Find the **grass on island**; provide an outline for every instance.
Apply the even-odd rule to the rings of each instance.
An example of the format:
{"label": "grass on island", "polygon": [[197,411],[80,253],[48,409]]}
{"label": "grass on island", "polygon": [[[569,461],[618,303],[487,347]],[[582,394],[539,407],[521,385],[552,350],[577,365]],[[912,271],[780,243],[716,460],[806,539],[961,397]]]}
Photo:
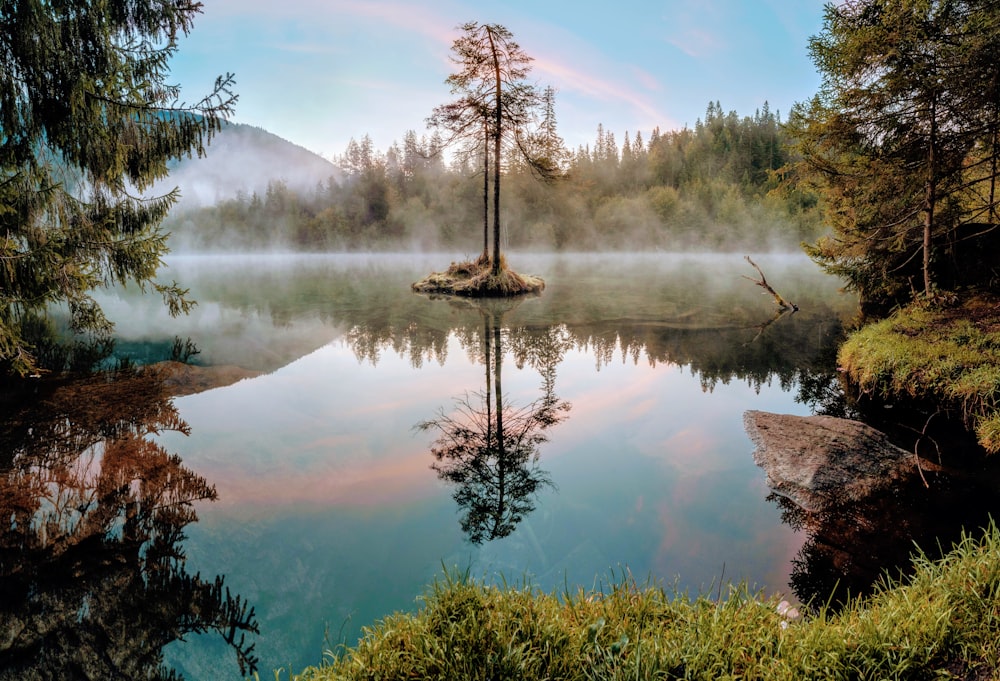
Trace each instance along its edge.
{"label": "grass on island", "polygon": [[445,272],[434,272],[412,285],[412,289],[417,292],[475,297],[506,297],[540,293],[545,285],[541,278],[533,275],[522,275],[508,268],[505,257],[501,255],[499,274],[492,275],[490,258],[481,255],[477,260],[451,264]]}
{"label": "grass on island", "polygon": [[982,446],[990,453],[1000,452],[1000,299],[994,296],[977,295],[949,305],[912,304],[883,320],[863,327],[851,335],[839,349],[838,363],[861,390],[887,396],[901,396],[939,401],[960,411]]}
{"label": "grass on island", "polygon": [[733,586],[720,599],[672,593],[655,586],[639,586],[627,578],[598,593],[548,595],[526,586],[485,587],[463,575],[449,575],[432,584],[417,614],[394,614],[365,629],[358,645],[330,656],[326,664],[289,677],[297,681],[393,679],[527,679],[748,679],[792,681],[806,679],[995,679],[1000,659],[1000,532],[992,524],[981,537],[965,536],[942,561],[915,557],[916,574],[898,585],[886,580],[872,596],[854,601],[836,613],[821,606],[793,619],[781,614],[777,601]]}

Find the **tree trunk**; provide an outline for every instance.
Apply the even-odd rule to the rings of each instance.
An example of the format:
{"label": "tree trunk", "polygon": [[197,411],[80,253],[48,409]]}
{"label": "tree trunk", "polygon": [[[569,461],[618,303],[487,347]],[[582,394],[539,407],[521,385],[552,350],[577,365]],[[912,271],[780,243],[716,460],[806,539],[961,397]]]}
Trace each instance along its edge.
{"label": "tree trunk", "polygon": [[925,211],[922,242],[923,254],[923,263],[924,295],[929,298],[932,294],[932,282],[930,264],[935,213],[937,172],[936,163],[937,126],[935,101],[931,101],[930,138],[928,148],[928,177],[926,185]]}
{"label": "tree trunk", "polygon": [[491,372],[491,349],[490,338],[491,328],[490,324],[491,318],[487,313],[483,320],[483,334],[484,352],[483,359],[485,367],[486,383],[485,399],[487,415],[487,423],[486,444],[487,452],[493,445],[493,427]]}
{"label": "tree trunk", "polygon": [[501,126],[502,118],[502,108],[501,73],[499,59],[492,31],[488,29],[487,32],[489,37],[494,66],[495,80],[495,120],[494,141],[494,178],[493,255],[491,273],[495,276],[499,275],[500,269],[500,215],[499,211],[500,203],[501,142],[502,138]]}
{"label": "tree trunk", "polygon": [[998,132],[996,119],[997,115],[995,111],[992,133],[991,136],[991,170],[989,200],[989,218],[987,222],[995,224],[997,220],[996,199],[996,186],[998,166]]}
{"label": "tree trunk", "polygon": [[503,400],[501,384],[501,372],[503,355],[500,322],[490,314],[490,319],[494,336],[494,366],[495,378],[494,382],[496,414],[496,429],[498,485],[497,494],[498,502],[497,517],[501,523],[505,513],[506,491],[506,474],[508,466],[503,426]]}
{"label": "tree trunk", "polygon": [[483,125],[484,135],[483,139],[484,149],[484,167],[483,204],[483,217],[484,221],[483,228],[483,250],[481,259],[485,264],[489,257],[489,162],[490,158],[489,153],[489,123],[488,119],[485,115],[483,118]]}

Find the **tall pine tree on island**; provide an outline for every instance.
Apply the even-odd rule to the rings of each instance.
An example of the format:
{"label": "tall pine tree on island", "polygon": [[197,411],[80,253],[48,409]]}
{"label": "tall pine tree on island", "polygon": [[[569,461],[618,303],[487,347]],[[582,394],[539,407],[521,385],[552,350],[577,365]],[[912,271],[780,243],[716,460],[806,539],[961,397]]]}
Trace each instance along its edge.
{"label": "tall pine tree on island", "polygon": [[484,164],[484,260],[487,252],[488,177],[491,170],[493,174],[493,249],[490,272],[496,277],[500,272],[500,209],[502,153],[506,144],[536,171],[546,178],[555,176],[559,170],[553,159],[551,150],[535,153],[532,142],[540,137],[527,129],[534,123],[540,107],[544,106],[543,119],[547,114],[552,133],[546,139],[551,145],[554,132],[554,90],[548,89],[543,96],[534,85],[526,81],[532,60],[516,42],[510,30],[501,25],[470,22],[459,27],[462,33],[453,43],[451,60],[458,70],[447,78],[446,82],[459,99],[436,108],[428,121],[431,126],[446,129],[454,140],[482,139]]}
{"label": "tall pine tree on island", "polygon": [[54,306],[66,306],[72,332],[106,340],[114,327],[92,296],[93,290],[127,283],[158,292],[174,316],[192,305],[179,285],[158,283],[155,279],[168,245],[159,225],[177,198],[177,189],[161,196],[145,196],[154,182],[167,176],[170,160],[203,153],[213,134],[231,114],[236,100],[231,73],[217,79],[211,93],[193,104],[181,103],[179,86],[168,83],[170,59],[177,52],[179,39],[189,33],[202,4],[185,0],[68,0],[56,4],[30,0],[0,0],[0,371],[22,374],[38,370],[39,339]]}

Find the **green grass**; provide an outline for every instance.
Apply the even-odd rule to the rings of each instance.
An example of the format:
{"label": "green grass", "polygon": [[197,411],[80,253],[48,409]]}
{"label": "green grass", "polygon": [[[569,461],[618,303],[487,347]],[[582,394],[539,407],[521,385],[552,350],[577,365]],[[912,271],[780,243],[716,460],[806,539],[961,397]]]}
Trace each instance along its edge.
{"label": "green grass", "polygon": [[944,559],[935,562],[915,557],[916,573],[902,584],[884,583],[872,596],[854,601],[836,613],[819,606],[799,620],[789,622],[776,611],[777,602],[734,585],[719,598],[693,597],[625,579],[597,593],[545,594],[526,585],[497,587],[477,583],[466,575],[446,575],[431,586],[416,614],[394,614],[366,629],[358,645],[331,656],[327,664],[292,676],[297,681],[396,679],[757,679],[763,680],[996,678],[1000,650],[1000,535],[994,524],[980,537],[966,536]]}
{"label": "green grass", "polygon": [[896,312],[887,319],[868,325],[853,333],[839,349],[838,363],[861,390],[885,396],[906,396],[922,400],[942,401],[947,406],[960,410],[969,426],[975,430],[980,443],[991,453],[1000,452],[1000,312],[996,301],[973,299],[958,307],[940,308],[916,304]]}

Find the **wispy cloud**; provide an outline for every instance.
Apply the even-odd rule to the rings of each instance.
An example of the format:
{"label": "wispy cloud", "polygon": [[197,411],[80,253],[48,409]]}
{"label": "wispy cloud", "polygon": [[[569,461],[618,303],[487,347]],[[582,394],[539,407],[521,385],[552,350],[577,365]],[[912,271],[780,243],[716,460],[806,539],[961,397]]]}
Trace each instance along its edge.
{"label": "wispy cloud", "polygon": [[369,0],[338,0],[331,3],[318,3],[325,13],[345,14],[350,16],[376,19],[386,25],[403,28],[410,32],[415,32],[442,44],[449,45],[455,37],[454,22],[444,18],[443,13],[419,4],[396,2],[380,2]]}
{"label": "wispy cloud", "polygon": [[730,22],[727,17],[732,13],[719,4],[720,0],[703,0],[697,4],[697,8],[674,12],[669,16],[662,17],[665,31],[664,41],[691,58],[700,59],[712,56],[726,47],[726,41],[722,34]]}
{"label": "wispy cloud", "polygon": [[265,47],[281,52],[297,54],[316,55],[331,55],[343,52],[335,46],[330,44],[308,43],[276,42],[278,43],[268,43]]}
{"label": "wispy cloud", "polygon": [[[638,118],[643,118],[661,124],[669,119],[651,99],[635,89],[627,79],[605,77],[574,67],[562,58],[545,57],[535,60],[536,71],[544,76],[548,76],[553,86],[562,92],[574,92],[583,96],[609,102],[625,103],[636,112]],[[653,89],[647,85],[652,82],[656,88],[654,77],[647,75],[644,83],[645,89]]]}
{"label": "wispy cloud", "polygon": [[722,47],[722,40],[715,34],[700,28],[690,27],[683,30],[679,36],[669,37],[665,40],[691,58],[702,58],[715,53]]}
{"label": "wispy cloud", "polygon": [[[292,0],[284,2],[274,2],[270,0],[214,0],[204,11],[215,18],[230,17],[258,21],[270,18],[285,21],[308,21],[309,25],[318,28],[329,27],[329,33],[335,33],[344,26],[351,26],[354,31],[358,20],[371,20],[385,27],[404,28],[411,36],[415,33],[438,42],[449,44],[453,37],[453,21],[446,19],[441,9],[448,6],[443,2],[438,8],[393,1],[383,2],[376,0]],[[378,45],[372,44],[373,51],[378,49]]]}

